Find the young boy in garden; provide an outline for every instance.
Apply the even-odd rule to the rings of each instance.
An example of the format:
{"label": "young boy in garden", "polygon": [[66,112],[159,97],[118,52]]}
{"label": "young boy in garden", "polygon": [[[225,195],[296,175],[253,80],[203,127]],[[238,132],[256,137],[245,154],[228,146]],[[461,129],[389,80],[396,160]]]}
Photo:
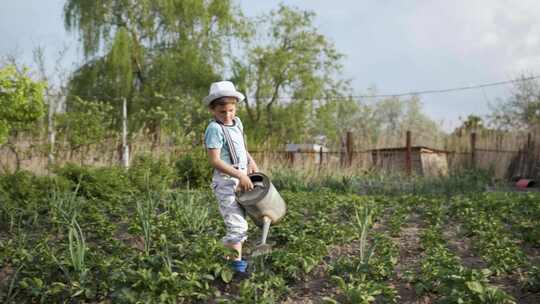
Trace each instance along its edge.
{"label": "young boy in garden", "polygon": [[242,259],[242,244],[247,238],[247,232],[248,228],[244,209],[236,202],[235,191],[248,191],[253,189],[253,184],[247,174],[258,171],[257,165],[248,152],[244,140],[243,126],[236,114],[237,104],[245,99],[244,95],[236,90],[233,83],[225,81],[211,83],[209,95],[204,98],[204,102],[214,117],[206,129],[204,139],[210,163],[214,169],[211,186],[219,204],[219,209],[226,226],[226,234],[222,240],[225,246],[235,250],[238,254],[232,262],[232,266],[236,276],[241,278],[246,276],[247,261]]}

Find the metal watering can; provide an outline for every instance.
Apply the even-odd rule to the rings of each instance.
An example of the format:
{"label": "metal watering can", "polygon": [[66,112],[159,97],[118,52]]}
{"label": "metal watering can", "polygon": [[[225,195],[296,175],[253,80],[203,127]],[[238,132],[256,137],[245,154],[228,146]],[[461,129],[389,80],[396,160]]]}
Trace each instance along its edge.
{"label": "metal watering can", "polygon": [[254,186],[252,190],[245,192],[237,193],[237,201],[246,211],[250,218],[254,221],[257,226],[262,227],[262,235],[261,242],[252,253],[253,257],[271,252],[271,245],[265,244],[271,224],[275,224],[286,214],[286,204],[267,176],[259,172],[248,175]]}

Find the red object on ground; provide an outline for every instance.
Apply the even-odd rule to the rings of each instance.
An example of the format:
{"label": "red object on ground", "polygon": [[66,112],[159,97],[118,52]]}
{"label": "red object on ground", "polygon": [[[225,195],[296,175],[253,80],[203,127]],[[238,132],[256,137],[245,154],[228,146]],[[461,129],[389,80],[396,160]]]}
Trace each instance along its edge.
{"label": "red object on ground", "polygon": [[525,179],[521,179],[516,182],[516,187],[521,189],[531,187],[533,186],[535,182],[533,180]]}

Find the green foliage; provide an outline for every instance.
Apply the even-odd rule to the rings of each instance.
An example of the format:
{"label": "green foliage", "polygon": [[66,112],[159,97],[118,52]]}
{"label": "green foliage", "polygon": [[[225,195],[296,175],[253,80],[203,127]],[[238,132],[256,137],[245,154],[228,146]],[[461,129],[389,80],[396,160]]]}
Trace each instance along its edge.
{"label": "green foliage", "polygon": [[419,176],[407,177],[400,174],[384,174],[373,172],[368,172],[356,175],[335,173],[331,174],[314,174],[310,172],[299,170],[295,170],[288,168],[274,168],[271,173],[273,183],[279,189],[286,189],[294,191],[304,191],[330,189],[334,191],[345,193],[352,193],[370,195],[398,195],[409,194],[432,195],[445,195],[450,196],[461,193],[467,193],[480,192],[485,190],[487,185],[491,185],[491,175],[489,171],[479,170],[466,170],[445,176],[435,177],[427,177]]}
{"label": "green foliage", "polygon": [[141,192],[156,191],[162,191],[171,187],[175,179],[175,174],[174,169],[165,158],[155,158],[148,154],[142,154],[134,157],[132,161],[128,172],[129,178],[134,187]]}
{"label": "green foliage", "polygon": [[[294,142],[305,136],[304,130],[312,127],[310,121],[316,100],[324,100],[324,96],[345,94],[348,86],[335,78],[341,71],[340,60],[342,56],[326,38],[318,30],[314,24],[315,13],[280,5],[278,9],[260,17],[253,23],[247,25],[254,30],[241,39],[245,52],[231,62],[234,76],[233,80],[241,91],[253,93],[253,100],[250,95],[245,103],[246,123],[246,133],[257,141],[277,140],[285,137]],[[279,100],[288,96],[293,97],[289,103]]]}
{"label": "green foliage", "polygon": [[485,131],[487,130],[484,123],[483,119],[481,117],[474,115],[468,115],[465,121],[462,122],[461,126],[457,127],[454,131],[453,133],[455,134],[459,134],[461,136],[462,132],[468,133]]}
{"label": "green foliage", "polygon": [[27,171],[22,170],[12,174],[0,175],[0,230],[11,231],[16,228],[16,225],[21,225],[27,227],[35,225],[42,220],[42,215],[48,211],[48,199],[52,192],[57,191],[64,191],[70,188],[72,185],[67,179],[60,177],[37,176]]}
{"label": "green foliage", "polygon": [[55,173],[71,181],[75,185],[73,188],[77,187],[79,195],[83,196],[89,199],[94,199],[100,201],[113,202],[119,202],[126,199],[126,196],[134,192],[134,188],[130,182],[127,172],[122,168],[118,167],[102,168],[96,168],[69,163],[61,167],[54,168]]}
{"label": "green foliage", "polygon": [[486,269],[482,270],[468,269],[460,265],[459,260],[456,255],[452,253],[444,246],[444,242],[440,236],[440,231],[436,229],[428,230],[422,236],[422,245],[427,250],[425,259],[422,261],[420,278],[416,285],[416,290],[421,294],[428,292],[436,292],[442,296],[439,302],[444,303],[515,303],[512,297],[496,287],[490,286],[488,279],[490,272]]}
{"label": "green foliage", "polygon": [[196,188],[211,184],[212,170],[207,157],[203,152],[193,152],[184,155],[174,163],[176,179],[175,186],[180,187]]}
{"label": "green foliage", "polygon": [[[105,2],[90,2],[78,0],[67,0],[64,9],[64,19],[66,29],[80,34],[83,50],[87,60],[74,74],[69,85],[70,96],[79,96],[86,100],[96,100],[107,101],[115,110],[116,123],[120,121],[121,98],[127,98],[129,115],[139,114],[143,116],[159,109],[166,112],[170,121],[177,121],[174,130],[167,130],[171,125],[156,118],[146,117],[143,122],[133,120],[130,129],[136,131],[146,127],[150,132],[173,131],[188,134],[197,130],[206,122],[205,109],[201,101],[211,82],[219,78],[218,73],[223,66],[229,39],[236,32],[235,27],[240,16],[231,1],[181,0],[166,1],[134,0],[117,0]],[[68,106],[73,100],[68,97]]]}
{"label": "green foliage", "polygon": [[[493,284],[498,265],[489,262],[490,256],[498,257],[504,247],[518,253],[519,247],[510,246],[524,240],[523,226],[538,218],[540,203],[538,193],[464,193],[450,198],[446,195],[360,195],[338,192],[348,188],[309,188],[309,183],[294,182],[307,189],[295,192],[279,189],[287,204],[287,215],[276,225],[272,225],[269,238],[274,250],[266,256],[249,257],[260,234],[260,229],[250,224],[249,241],[244,244],[244,252],[249,259],[250,278],[240,282],[234,278],[225,256],[231,253],[219,240],[225,229],[212,193],[206,186],[204,190],[165,189],[160,186],[138,191],[130,172],[117,168],[99,169],[70,165],[58,169],[55,179],[68,180],[66,190],[54,191],[56,187],[27,173],[0,178],[0,217],[0,302],[15,303],[37,302],[50,303],[64,302],[165,303],[276,303],[305,290],[302,286],[314,279],[323,281],[333,293],[324,298],[325,303],[399,303],[396,283],[413,283],[418,293],[438,303],[513,303],[514,299]],[[463,227],[464,236],[479,244],[481,255],[490,265],[490,270],[468,269],[449,247],[443,231],[447,225],[458,223]],[[397,235],[410,214],[421,229],[421,253],[418,257],[418,268],[405,279],[396,273],[397,266],[404,270],[400,254],[411,244],[401,244],[389,234]],[[506,269],[516,281],[521,273],[523,280],[511,287],[528,294],[538,291],[538,268],[523,260],[520,269]],[[9,189],[16,186],[43,188],[43,198],[37,194],[9,195]],[[165,163],[143,159],[138,165],[141,173],[147,168],[153,168],[152,174],[159,175]]]}
{"label": "green foliage", "polygon": [[18,71],[14,65],[10,65],[0,68],[0,143],[4,142],[11,129],[26,129],[33,123],[45,114],[45,107],[43,97],[45,87],[44,83],[32,80],[28,74],[27,68],[23,72]]}
{"label": "green foliage", "polygon": [[34,202],[45,202],[47,195],[53,191],[60,191],[67,190],[71,184],[65,179],[61,177],[38,176],[28,171],[22,170],[11,174],[0,175],[0,191],[8,201],[13,201],[19,204],[24,204]]}
{"label": "green foliage", "polygon": [[76,150],[95,144],[102,144],[109,135],[117,133],[111,129],[112,123],[112,110],[111,106],[104,103],[91,102],[83,100],[79,98],[75,98],[68,112],[61,114],[56,114],[56,121],[59,138],[63,138],[68,142],[71,149]]}
{"label": "green foliage", "polygon": [[[456,217],[463,221],[463,225],[467,232],[474,240],[473,247],[483,258],[494,272],[498,274],[508,272],[512,272],[518,269],[527,267],[526,257],[514,239],[514,236],[506,230],[504,222],[511,213],[507,208],[499,209],[500,212],[493,212],[499,208],[497,207],[502,205],[495,194],[488,194],[480,196],[483,199],[472,199],[465,197],[455,197],[451,211]],[[540,203],[534,203],[525,208],[531,210],[536,210],[540,207]],[[529,221],[531,215],[526,213],[519,216],[522,221]],[[504,205],[510,205],[511,203],[505,202]],[[514,208],[524,208],[520,206]]]}
{"label": "green foliage", "polygon": [[210,209],[205,205],[201,205],[200,201],[206,198],[199,193],[188,190],[187,192],[170,193],[169,202],[166,207],[171,217],[175,218],[179,225],[187,235],[196,234],[204,230],[209,225]]}
{"label": "green foliage", "polygon": [[540,122],[540,86],[537,80],[531,79],[526,75],[522,75],[518,81],[516,81],[510,96],[507,100],[501,101],[492,107],[492,112],[489,116],[491,124],[498,129],[512,129],[535,128]]}
{"label": "green foliage", "polygon": [[142,237],[144,245],[144,252],[146,256],[149,256],[151,248],[153,244],[153,235],[154,225],[156,214],[157,201],[160,198],[152,192],[149,193],[146,193],[143,197],[136,200],[136,212],[139,226],[142,232]]}
{"label": "green foliage", "polygon": [[109,65],[110,73],[106,76],[109,76],[111,84],[117,89],[114,96],[125,97],[129,96],[132,88],[133,77],[132,54],[133,49],[131,37],[128,31],[125,27],[120,27],[116,33],[110,52],[107,59],[107,64]]}

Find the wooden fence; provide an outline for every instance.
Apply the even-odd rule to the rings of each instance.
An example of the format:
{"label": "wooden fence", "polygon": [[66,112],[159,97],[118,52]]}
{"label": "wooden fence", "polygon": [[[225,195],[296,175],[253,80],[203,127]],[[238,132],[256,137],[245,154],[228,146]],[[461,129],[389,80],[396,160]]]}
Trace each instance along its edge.
{"label": "wooden fence", "polygon": [[[421,146],[446,155],[449,172],[470,168],[493,169],[497,178],[511,178],[515,175],[537,177],[540,160],[540,133],[532,133],[502,137],[497,134],[488,136],[476,133],[472,133],[461,136],[455,135],[446,137],[444,146],[434,147],[416,140],[413,133],[406,131],[401,145],[389,146],[369,146],[360,140],[356,141],[352,132],[345,133],[342,145],[336,149],[315,151],[251,150],[250,152],[262,169],[267,170],[277,167],[299,168],[317,171],[324,170],[358,172],[378,169],[373,157],[380,151],[391,148],[396,150],[395,156],[404,159],[403,170],[406,174],[414,174],[414,148]],[[39,173],[47,173],[47,155],[43,152],[46,142],[27,142],[20,140],[15,147],[9,148],[5,146],[0,148],[0,168],[4,171],[12,171],[17,167]],[[67,162],[100,166],[121,165],[122,146],[120,140],[111,140],[107,142],[91,146],[83,150],[71,151],[59,148],[56,151],[56,162],[61,164]],[[151,145],[149,140],[140,140],[130,143],[132,155],[147,153],[173,160],[193,151],[193,147],[178,146],[167,144]]]}

